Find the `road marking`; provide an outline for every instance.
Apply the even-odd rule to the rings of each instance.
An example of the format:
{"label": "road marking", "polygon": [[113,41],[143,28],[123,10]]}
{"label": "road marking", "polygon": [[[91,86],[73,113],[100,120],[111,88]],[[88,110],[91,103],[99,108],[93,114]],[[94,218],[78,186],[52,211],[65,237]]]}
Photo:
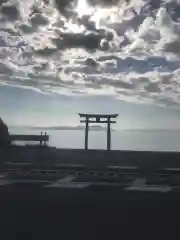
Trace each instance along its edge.
{"label": "road marking", "polygon": [[146,185],[146,181],[148,180],[141,178],[137,178],[139,179],[135,179],[131,186],[130,186],[123,188],[127,191],[135,191],[152,192],[159,192],[166,193],[172,190],[172,187],[168,186],[151,185]]}
{"label": "road marking", "polygon": [[0,179],[2,179],[8,176],[7,175],[7,174],[0,173]]}
{"label": "road marking", "polygon": [[26,162],[6,162],[5,165],[9,165],[20,166],[28,166],[32,165],[32,163]]}
{"label": "road marking", "polygon": [[89,186],[90,186],[91,183],[77,182],[71,182],[76,179],[77,179],[77,177],[70,175],[68,176],[65,177],[65,178],[57,180],[57,181],[50,184],[43,186],[46,187],[61,188],[85,188]]}
{"label": "road marking", "polygon": [[0,179],[0,186],[2,186],[7,185],[12,183],[12,182],[5,179]]}
{"label": "road marking", "polygon": [[151,192],[159,192],[166,193],[172,190],[172,188],[168,186],[157,186],[153,185],[155,186],[146,186],[132,187],[134,186],[130,187],[126,187],[125,190],[128,191],[136,191]]}
{"label": "road marking", "polygon": [[75,179],[76,179],[76,177],[71,175],[66,176],[65,178],[57,180],[57,183],[66,183],[70,182]]}
{"label": "road marking", "polygon": [[180,168],[165,168],[162,170],[171,171],[175,171],[179,172],[180,170]]}

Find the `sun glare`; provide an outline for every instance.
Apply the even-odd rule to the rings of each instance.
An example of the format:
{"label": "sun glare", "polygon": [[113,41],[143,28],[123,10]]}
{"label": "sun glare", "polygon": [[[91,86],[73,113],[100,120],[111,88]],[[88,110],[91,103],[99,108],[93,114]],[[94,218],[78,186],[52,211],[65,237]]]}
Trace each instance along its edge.
{"label": "sun glare", "polygon": [[75,8],[76,11],[79,17],[81,18],[82,16],[89,15],[89,16],[93,14],[94,10],[94,7],[92,7],[88,4],[86,0],[78,0],[77,5]]}

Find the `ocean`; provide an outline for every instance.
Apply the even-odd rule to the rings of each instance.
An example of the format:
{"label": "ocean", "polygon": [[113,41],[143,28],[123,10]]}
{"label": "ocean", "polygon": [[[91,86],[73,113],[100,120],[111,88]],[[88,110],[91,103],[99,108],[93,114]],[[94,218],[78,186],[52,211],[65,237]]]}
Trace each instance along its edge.
{"label": "ocean", "polygon": [[[112,150],[142,150],[163,151],[180,151],[180,131],[162,130],[123,130],[119,131],[112,131]],[[48,145],[53,146],[59,148],[84,148],[84,131],[80,130],[72,130],[74,131],[66,130],[43,130],[41,131],[49,133],[50,139]],[[89,149],[106,149],[106,131],[89,131]],[[36,130],[25,128],[19,128],[13,127],[9,129],[11,134],[40,134],[41,130]],[[17,144],[26,144],[22,142]]]}

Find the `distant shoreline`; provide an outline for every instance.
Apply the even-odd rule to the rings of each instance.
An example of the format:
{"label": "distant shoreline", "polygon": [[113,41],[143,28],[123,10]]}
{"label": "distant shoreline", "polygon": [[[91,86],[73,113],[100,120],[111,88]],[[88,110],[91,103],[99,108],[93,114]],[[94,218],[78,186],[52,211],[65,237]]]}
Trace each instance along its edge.
{"label": "distant shoreline", "polygon": [[[40,127],[38,126],[9,126],[9,128],[24,128],[34,130],[54,130],[59,131],[63,130],[70,131],[76,131],[76,130],[80,131],[84,131],[86,127],[82,126],[47,126]],[[115,129],[111,128],[112,131],[123,132],[180,132],[180,129],[150,129],[146,128],[142,129]],[[106,127],[95,125],[97,126],[89,126],[89,130],[92,131],[105,131],[107,130]]]}
{"label": "distant shoreline", "polygon": [[[45,127],[47,126],[42,127],[34,126],[11,126],[8,128],[23,128],[35,130],[51,130],[62,131],[60,130],[73,131],[77,130],[84,131],[85,129],[85,127],[83,126],[74,126],[76,127],[72,126],[73,127],[69,126],[53,126]],[[94,125],[96,126],[89,126],[89,130],[92,131],[105,131],[107,130],[106,127],[100,126]],[[115,130],[111,128],[112,131],[117,131]]]}

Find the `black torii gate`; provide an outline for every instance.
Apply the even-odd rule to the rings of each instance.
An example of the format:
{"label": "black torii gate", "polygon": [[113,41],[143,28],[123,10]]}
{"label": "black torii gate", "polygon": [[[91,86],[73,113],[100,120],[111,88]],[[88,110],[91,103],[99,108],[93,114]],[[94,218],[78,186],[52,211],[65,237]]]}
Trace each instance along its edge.
{"label": "black torii gate", "polygon": [[110,150],[111,148],[111,129],[110,124],[112,123],[116,123],[116,121],[115,120],[111,120],[112,117],[113,119],[118,117],[118,114],[87,114],[79,113],[80,118],[84,118],[83,120],[79,120],[81,121],[79,122],[86,123],[85,128],[85,148],[87,151],[88,147],[88,139],[89,123],[107,123],[107,150]]}

